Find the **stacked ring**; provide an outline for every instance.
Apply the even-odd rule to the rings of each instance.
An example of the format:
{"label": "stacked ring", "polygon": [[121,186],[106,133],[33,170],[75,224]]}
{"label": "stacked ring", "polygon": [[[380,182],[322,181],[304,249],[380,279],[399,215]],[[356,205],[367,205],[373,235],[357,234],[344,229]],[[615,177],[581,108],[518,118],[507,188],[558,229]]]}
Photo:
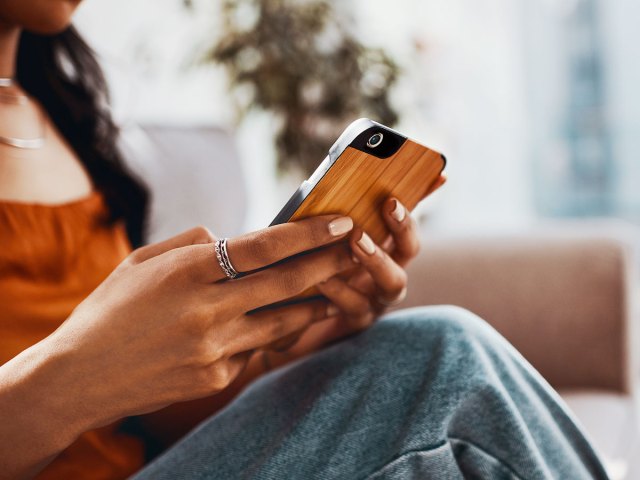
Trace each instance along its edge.
{"label": "stacked ring", "polygon": [[237,277],[239,273],[233,266],[230,260],[227,249],[227,237],[216,241],[214,246],[217,259],[220,266],[224,273],[228,279],[233,279]]}

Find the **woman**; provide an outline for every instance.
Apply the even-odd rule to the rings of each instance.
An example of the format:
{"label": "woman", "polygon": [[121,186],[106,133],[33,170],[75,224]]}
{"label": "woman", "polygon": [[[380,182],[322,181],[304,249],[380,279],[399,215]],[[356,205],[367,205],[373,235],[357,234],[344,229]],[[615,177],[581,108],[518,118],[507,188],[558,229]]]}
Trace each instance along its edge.
{"label": "woman", "polygon": [[[347,217],[323,216],[230,239],[226,253],[208,231],[198,228],[130,253],[130,245],[142,244],[146,190],[126,172],[116,146],[116,130],[108,113],[104,81],[91,52],[69,25],[80,0],[0,0],[0,364],[0,478],[9,478],[179,478],[459,478],[607,478],[597,457],[555,394],[523,359],[483,322],[462,310],[444,307],[403,311],[373,325],[385,305],[401,300],[407,287],[404,267],[418,251],[415,223],[394,198],[385,203],[383,215],[393,235],[387,246],[378,246]],[[290,297],[316,284],[328,300],[248,313]],[[227,282],[230,265],[241,272],[258,272]],[[167,450],[150,465],[144,463],[154,450]],[[135,429],[125,429],[125,419],[134,417]],[[174,443],[200,421],[201,425],[178,443]],[[347,279],[335,275],[351,270]]]}

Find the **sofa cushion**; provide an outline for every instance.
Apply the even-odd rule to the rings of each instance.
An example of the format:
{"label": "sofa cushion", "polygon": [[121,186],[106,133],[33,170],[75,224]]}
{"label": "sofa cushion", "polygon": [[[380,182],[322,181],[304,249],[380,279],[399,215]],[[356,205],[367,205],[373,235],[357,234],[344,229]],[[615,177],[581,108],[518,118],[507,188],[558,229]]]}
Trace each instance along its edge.
{"label": "sofa cushion", "polygon": [[152,126],[139,127],[130,126],[123,129],[121,145],[130,167],[148,186],[152,194],[148,233],[148,242],[160,241],[198,225],[204,225],[219,237],[234,236],[242,232],[247,205],[245,181],[233,139],[226,131],[212,127]]}
{"label": "sofa cushion", "polygon": [[450,304],[462,306],[482,316],[507,338],[542,374],[556,388],[594,388],[625,392],[629,390],[630,370],[628,304],[631,288],[629,279],[631,266],[625,246],[621,242],[601,236],[570,237],[564,236],[533,236],[510,238],[428,238],[422,253],[409,269],[409,295],[402,307],[425,304]]}

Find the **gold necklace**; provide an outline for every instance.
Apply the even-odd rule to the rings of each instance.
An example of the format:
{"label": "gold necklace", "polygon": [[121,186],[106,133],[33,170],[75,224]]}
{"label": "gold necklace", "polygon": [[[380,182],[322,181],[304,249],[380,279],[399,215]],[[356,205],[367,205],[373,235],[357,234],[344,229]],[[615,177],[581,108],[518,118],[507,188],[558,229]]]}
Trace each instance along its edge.
{"label": "gold necklace", "polygon": [[[0,135],[0,143],[2,143],[16,148],[25,149],[39,149],[43,147],[45,142],[44,125],[42,125],[42,135],[39,137],[28,139],[19,138]],[[30,102],[28,96],[24,95],[14,95],[0,92],[0,102],[11,103],[18,105],[26,105]],[[6,78],[0,77],[0,89],[5,88],[9,88],[15,86],[15,81],[11,78]]]}

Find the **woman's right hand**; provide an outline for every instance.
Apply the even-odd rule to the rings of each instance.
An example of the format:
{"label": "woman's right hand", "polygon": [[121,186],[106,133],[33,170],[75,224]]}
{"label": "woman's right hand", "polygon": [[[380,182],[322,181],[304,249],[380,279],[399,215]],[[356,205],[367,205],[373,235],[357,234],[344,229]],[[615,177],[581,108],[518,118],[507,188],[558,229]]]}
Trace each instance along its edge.
{"label": "woman's right hand", "polygon": [[[313,301],[248,315],[249,311],[290,298],[314,285],[354,266],[349,246],[343,243],[316,250],[346,236],[354,225],[348,217],[324,216],[278,226],[229,240],[228,245],[229,256],[238,271],[255,273],[227,282],[215,255],[212,235],[204,228],[195,229],[161,243],[148,246],[133,252],[72,314],[55,332],[35,347],[48,353],[47,368],[38,373],[47,384],[47,409],[77,433],[104,425],[123,417],[154,411],[172,403],[208,396],[224,389],[238,376],[254,351],[328,316],[326,301]],[[300,252],[316,251],[281,262]]]}

